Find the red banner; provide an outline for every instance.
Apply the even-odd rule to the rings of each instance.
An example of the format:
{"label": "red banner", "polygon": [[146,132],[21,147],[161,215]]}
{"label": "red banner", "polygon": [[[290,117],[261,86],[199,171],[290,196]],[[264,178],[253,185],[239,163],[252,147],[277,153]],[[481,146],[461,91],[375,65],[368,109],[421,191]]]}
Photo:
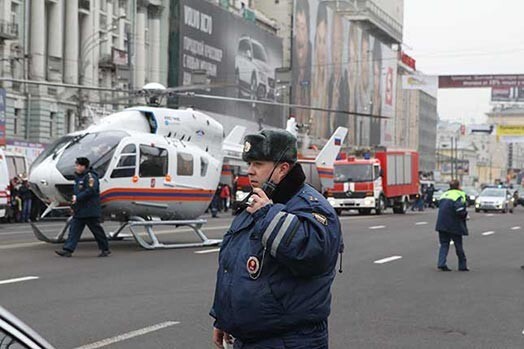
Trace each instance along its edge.
{"label": "red banner", "polygon": [[439,88],[467,88],[500,87],[524,87],[524,74],[514,75],[508,74],[506,75],[455,75],[439,76]]}

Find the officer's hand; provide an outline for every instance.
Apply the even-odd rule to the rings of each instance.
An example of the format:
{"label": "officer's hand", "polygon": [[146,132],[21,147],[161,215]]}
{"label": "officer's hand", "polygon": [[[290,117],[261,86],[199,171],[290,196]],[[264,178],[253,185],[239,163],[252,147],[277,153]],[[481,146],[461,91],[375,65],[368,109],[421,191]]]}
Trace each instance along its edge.
{"label": "officer's hand", "polygon": [[72,197],[72,201],[71,202],[73,205],[76,204],[76,199],[77,201],[76,195],[73,195]]}
{"label": "officer's hand", "polygon": [[251,205],[250,206],[246,208],[246,211],[251,214],[270,203],[271,203],[271,201],[266,194],[261,188],[253,188],[253,193],[251,197],[253,201]]}
{"label": "officer's hand", "polygon": [[224,341],[228,344],[233,344],[233,340],[231,335],[219,329],[215,328],[213,330],[213,342],[217,349],[224,349],[224,344],[223,346]]}

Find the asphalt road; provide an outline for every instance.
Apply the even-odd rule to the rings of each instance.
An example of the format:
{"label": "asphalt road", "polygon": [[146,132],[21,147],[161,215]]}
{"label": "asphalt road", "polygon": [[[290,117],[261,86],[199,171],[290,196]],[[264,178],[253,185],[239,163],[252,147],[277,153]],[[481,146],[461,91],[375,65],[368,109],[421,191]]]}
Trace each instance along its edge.
{"label": "asphalt road", "polygon": [[[346,246],[343,274],[338,274],[334,285],[332,314],[329,321],[331,348],[524,348],[524,272],[519,268],[524,262],[524,208],[518,208],[514,214],[473,214],[469,224],[472,235],[465,240],[465,248],[471,272],[442,273],[436,270],[438,241],[434,228],[437,211],[379,216],[345,216],[341,218]],[[211,348],[211,318],[207,315],[212,301],[217,263],[216,248],[152,251],[141,250],[133,241],[112,243],[113,255],[109,258],[95,258],[97,251],[94,241],[82,243],[74,257],[67,259],[56,257],[52,251],[57,247],[35,241],[28,225],[0,225],[0,303],[30,325],[58,348]],[[218,219],[209,221],[206,232],[210,238],[219,238],[226,230],[231,217],[224,215]],[[175,234],[163,234],[161,238],[189,242],[193,238],[187,231]],[[58,231],[61,222],[44,223],[46,231]],[[448,265],[456,270],[456,257],[452,249]],[[4,281],[25,278],[11,284]],[[212,250],[208,253],[196,253],[203,250]]]}

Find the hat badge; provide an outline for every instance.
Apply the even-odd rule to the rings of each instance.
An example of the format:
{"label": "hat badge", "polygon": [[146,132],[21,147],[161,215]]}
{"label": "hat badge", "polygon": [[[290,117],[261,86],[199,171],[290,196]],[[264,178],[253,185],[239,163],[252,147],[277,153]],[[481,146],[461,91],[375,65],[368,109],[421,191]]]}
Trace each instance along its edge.
{"label": "hat badge", "polygon": [[251,148],[251,146],[250,142],[246,141],[244,144],[244,152],[249,152]]}

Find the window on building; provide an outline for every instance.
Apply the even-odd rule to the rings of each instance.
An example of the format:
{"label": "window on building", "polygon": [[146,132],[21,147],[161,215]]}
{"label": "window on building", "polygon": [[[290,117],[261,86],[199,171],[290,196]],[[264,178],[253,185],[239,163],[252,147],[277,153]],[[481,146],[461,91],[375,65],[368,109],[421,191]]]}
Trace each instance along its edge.
{"label": "window on building", "polygon": [[182,176],[192,176],[193,174],[193,157],[191,154],[183,153],[178,153],[177,156],[177,175]]}
{"label": "window on building", "polygon": [[140,177],[161,177],[167,175],[168,169],[168,154],[166,149],[149,146],[141,145],[140,148],[140,166],[139,171]]}
{"label": "window on building", "polygon": [[10,19],[12,23],[18,23],[18,20],[19,4],[15,3],[16,2],[11,2],[11,17]]}
{"label": "window on building", "polygon": [[74,131],[75,129],[75,118],[74,111],[72,110],[67,110],[66,115],[65,123],[65,127],[66,133],[70,133]]}
{"label": "window on building", "polygon": [[49,123],[49,136],[51,139],[55,137],[55,126],[57,113],[55,112],[50,112]]}
{"label": "window on building", "polygon": [[209,162],[206,158],[202,157],[201,158],[201,167],[200,174],[202,177],[206,176]]}
{"label": "window on building", "polygon": [[116,166],[111,175],[111,178],[119,178],[134,177],[136,170],[136,147],[134,144],[130,144],[125,146],[121,153],[119,160]]}

